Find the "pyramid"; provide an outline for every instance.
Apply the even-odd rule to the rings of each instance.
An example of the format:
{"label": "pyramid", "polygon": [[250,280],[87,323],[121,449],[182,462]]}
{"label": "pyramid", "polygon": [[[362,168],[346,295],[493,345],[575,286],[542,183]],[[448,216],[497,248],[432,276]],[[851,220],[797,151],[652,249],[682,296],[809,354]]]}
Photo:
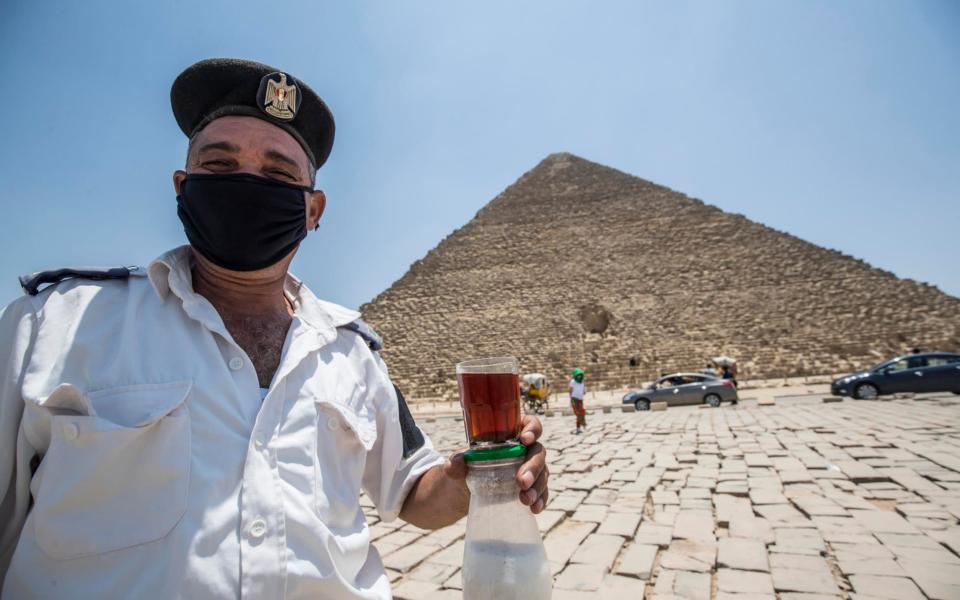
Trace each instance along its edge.
{"label": "pyramid", "polygon": [[728,355],[737,358],[740,378],[775,378],[839,373],[870,365],[914,347],[944,350],[960,349],[960,300],[926,284],[898,277],[837,251],[826,249],[623,172],[564,153],[550,155],[480,210],[471,221],[448,236],[383,293],[361,308],[365,318],[386,339],[383,354],[395,382],[415,401],[450,400],[456,396],[455,363],[470,357],[513,355],[520,359],[523,372],[543,372],[562,389],[574,365],[586,369],[592,389],[621,389],[652,380],[661,373],[701,369],[711,356]]}

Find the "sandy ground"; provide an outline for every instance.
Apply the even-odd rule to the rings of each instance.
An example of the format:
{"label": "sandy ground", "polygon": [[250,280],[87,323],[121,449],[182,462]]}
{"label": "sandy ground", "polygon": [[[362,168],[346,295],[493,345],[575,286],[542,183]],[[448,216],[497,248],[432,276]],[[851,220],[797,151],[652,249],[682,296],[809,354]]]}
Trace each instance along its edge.
{"label": "sandy ground", "polygon": [[[773,400],[780,398],[814,397],[818,402],[822,396],[828,395],[830,376],[813,378],[801,378],[782,380],[759,380],[740,382],[739,393],[741,400],[748,402],[762,400]],[[622,397],[629,389],[593,391],[588,388],[585,404],[589,410],[596,410],[608,407],[619,409],[622,405]],[[460,414],[461,410],[458,402],[412,402],[410,406],[414,415],[418,417],[440,417]],[[549,402],[549,408],[559,410],[569,409],[569,393],[552,393]]]}

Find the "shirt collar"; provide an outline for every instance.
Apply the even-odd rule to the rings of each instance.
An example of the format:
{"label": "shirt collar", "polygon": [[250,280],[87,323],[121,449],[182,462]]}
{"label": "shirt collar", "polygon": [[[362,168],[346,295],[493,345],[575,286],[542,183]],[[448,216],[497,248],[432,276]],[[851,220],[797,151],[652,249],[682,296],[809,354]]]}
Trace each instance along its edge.
{"label": "shirt collar", "polygon": [[184,278],[184,274],[190,275],[192,258],[189,245],[182,245],[163,254],[151,262],[147,268],[147,275],[155,291],[161,300],[165,300],[173,287],[181,288],[185,285],[192,294],[192,277]]}
{"label": "shirt collar", "polygon": [[351,309],[317,298],[309,288],[293,274],[288,272],[284,287],[288,298],[292,302],[296,314],[313,327],[319,329],[330,327],[337,328],[360,318],[360,313]]}
{"label": "shirt collar", "polygon": [[[330,341],[336,337],[335,329],[359,318],[360,314],[353,310],[318,299],[304,283],[288,272],[283,290],[294,307],[295,315]],[[184,245],[165,253],[150,263],[147,270],[148,277],[155,291],[161,300],[165,300],[171,291],[183,302],[199,297],[192,288],[192,253],[189,245]]]}

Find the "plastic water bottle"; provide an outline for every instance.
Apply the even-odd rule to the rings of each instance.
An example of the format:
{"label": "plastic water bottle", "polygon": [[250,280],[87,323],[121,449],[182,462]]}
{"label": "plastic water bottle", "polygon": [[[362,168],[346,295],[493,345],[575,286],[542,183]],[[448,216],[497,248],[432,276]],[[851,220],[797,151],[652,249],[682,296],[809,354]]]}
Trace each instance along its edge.
{"label": "plastic water bottle", "polygon": [[467,484],[471,494],[466,532],[462,574],[463,596],[465,600],[549,600],[552,592],[552,579],[540,533],[535,519],[530,510],[519,501],[519,490],[515,478],[519,465],[523,463],[526,449],[521,444],[507,447],[484,449],[473,449],[464,454],[468,469]]}

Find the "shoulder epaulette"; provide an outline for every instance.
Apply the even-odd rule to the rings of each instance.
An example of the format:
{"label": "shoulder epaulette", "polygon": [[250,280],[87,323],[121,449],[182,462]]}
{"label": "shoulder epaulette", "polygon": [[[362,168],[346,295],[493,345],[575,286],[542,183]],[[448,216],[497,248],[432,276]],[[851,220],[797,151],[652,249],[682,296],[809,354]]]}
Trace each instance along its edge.
{"label": "shoulder epaulette", "polygon": [[354,320],[339,327],[355,332],[364,339],[371,350],[378,351],[383,347],[383,342],[381,337],[368,325],[361,319]]}
{"label": "shoulder epaulette", "polygon": [[146,271],[141,267],[129,266],[111,268],[89,267],[65,268],[43,271],[20,276],[19,280],[25,294],[33,296],[40,292],[40,286],[47,284],[53,285],[69,279],[108,280],[112,279],[125,280],[132,276],[146,276]]}

